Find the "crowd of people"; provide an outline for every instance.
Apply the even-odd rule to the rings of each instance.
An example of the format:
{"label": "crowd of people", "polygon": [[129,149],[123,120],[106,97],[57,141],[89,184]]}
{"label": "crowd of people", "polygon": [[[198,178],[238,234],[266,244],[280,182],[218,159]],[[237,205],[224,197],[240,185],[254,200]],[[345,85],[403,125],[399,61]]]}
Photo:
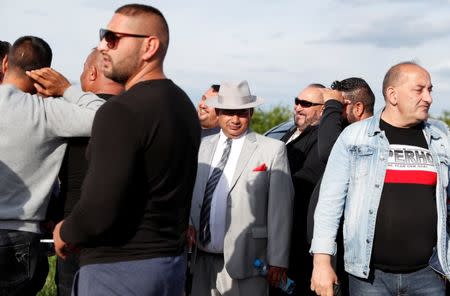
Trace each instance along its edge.
{"label": "crowd of people", "polygon": [[383,81],[384,106],[374,111],[375,95],[364,78],[352,77],[325,85],[311,81],[293,99],[294,125],[279,141],[251,131],[251,121],[255,108],[264,103],[265,99],[252,93],[248,81],[213,83],[201,98],[197,110],[185,92],[164,74],[163,67],[169,44],[169,27],[162,13],[156,8],[141,4],[127,4],[117,9],[105,29],[100,29],[100,43],[86,58],[80,78],[81,90],[51,67],[52,50],[44,39],[34,36],[23,36],[12,43],[0,41],[0,133],[0,295],[36,295],[44,285],[49,269],[45,245],[51,240],[57,255],[55,279],[58,295],[161,295],[165,296],[314,295],[446,295],[446,278],[450,278],[450,247],[447,226],[447,202],[450,160],[450,133],[445,123],[429,118],[432,86],[429,71],[414,62],[402,62],[389,68]]}

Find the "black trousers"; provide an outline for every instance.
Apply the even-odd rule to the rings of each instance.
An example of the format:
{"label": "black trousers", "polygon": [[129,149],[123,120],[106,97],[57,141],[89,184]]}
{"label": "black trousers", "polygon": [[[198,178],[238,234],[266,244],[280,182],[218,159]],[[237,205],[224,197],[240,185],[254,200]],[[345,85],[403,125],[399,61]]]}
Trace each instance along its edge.
{"label": "black trousers", "polygon": [[55,281],[57,288],[57,296],[71,296],[72,289],[74,278],[76,273],[79,269],[79,255],[74,253],[69,253],[65,261],[58,257],[57,260],[55,276]]}
{"label": "black trousers", "polygon": [[0,229],[0,296],[18,296],[25,295],[30,296],[35,295],[41,290],[45,283],[49,268],[47,257],[40,243],[41,234],[22,231]]}

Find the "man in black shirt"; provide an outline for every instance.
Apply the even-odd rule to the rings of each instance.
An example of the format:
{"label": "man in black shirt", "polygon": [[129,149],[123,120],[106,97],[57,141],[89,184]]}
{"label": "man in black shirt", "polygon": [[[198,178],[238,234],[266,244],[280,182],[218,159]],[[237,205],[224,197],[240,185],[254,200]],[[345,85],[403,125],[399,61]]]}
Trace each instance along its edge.
{"label": "man in black shirt", "polygon": [[[311,294],[309,287],[309,280],[312,270],[312,258],[309,253],[309,245],[306,240],[307,212],[311,194],[325,167],[320,161],[318,156],[317,141],[318,124],[319,124],[323,108],[323,90],[325,86],[318,84],[311,84],[301,91],[298,96],[294,99],[294,116],[295,128],[288,132],[281,140],[288,143],[286,145],[295,193],[293,219],[293,225],[291,239],[290,260],[288,274],[296,283],[296,295],[306,295]],[[279,295],[281,291],[271,291],[270,295]]]}
{"label": "man in black shirt", "polygon": [[[318,130],[317,143],[318,153],[320,161],[326,164],[332,148],[343,129],[352,123],[371,117],[373,113],[375,98],[374,94],[370,87],[364,79],[355,77],[351,77],[340,81],[334,81],[331,86],[331,89],[323,89],[324,107]],[[313,217],[319,194],[320,185],[319,181],[311,197],[308,213],[308,241],[312,241]]]}
{"label": "man in black shirt", "polygon": [[185,235],[188,225],[191,198],[196,175],[197,157],[200,140],[200,126],[194,106],[186,94],[163,74],[163,63],[169,42],[169,31],[164,17],[159,10],[150,6],[130,3],[117,9],[106,29],[101,29],[98,49],[103,55],[103,71],[106,77],[125,85],[125,92],[108,100],[96,114],[88,151],[89,169],[84,182],[80,200],[66,219],[55,227],[54,236],[56,253],[61,257],[65,257],[68,249],[75,247],[81,248],[80,261],[81,267],[74,284],[74,291],[82,295],[96,295],[100,293],[110,295],[182,295],[186,268]]}
{"label": "man in black shirt", "polygon": [[371,118],[352,124],[341,133],[331,152],[323,178],[319,199],[315,214],[315,223],[311,251],[314,255],[314,268],[310,287],[319,295],[332,295],[333,285],[339,281],[331,266],[330,255],[334,255],[336,248],[335,241],[341,215],[345,217],[343,228],[345,269],[349,274],[350,295],[445,295],[445,282],[438,272],[445,276],[450,274],[447,225],[447,197],[449,174],[449,130],[445,124],[428,118],[428,111],[432,102],[432,87],[430,75],[425,69],[412,62],[404,62],[390,68],[383,81],[383,93],[386,105]]}
{"label": "man in black shirt", "polygon": [[351,77],[340,81],[334,81],[331,86],[331,89],[323,89],[324,103],[324,108],[318,131],[318,142],[319,156],[322,162],[326,163],[332,148],[337,138],[344,128],[349,124],[371,117],[374,109],[375,97],[370,87],[364,79],[355,77]]}
{"label": "man in black shirt", "polygon": [[[375,101],[375,97],[370,87],[364,79],[355,77],[351,77],[340,81],[334,81],[331,86],[331,89],[323,89],[324,103],[324,108],[318,129],[317,147],[320,161],[326,164],[332,148],[338,137],[344,128],[350,124],[367,118],[372,116]],[[347,275],[344,270],[343,263],[342,232],[338,231],[338,246],[335,264],[336,271],[340,279],[341,289],[344,295],[347,295],[348,285]],[[319,180],[311,196],[308,212],[308,242],[311,242],[313,233],[314,213],[319,196],[320,182]]]}
{"label": "man in black shirt", "polygon": [[[88,168],[88,163],[85,156],[86,148],[89,141],[89,137],[76,137],[68,139],[68,143],[59,175],[60,185],[60,192],[58,198],[55,200],[59,217],[58,221],[68,216],[76,203],[80,197],[82,183]],[[102,68],[102,55],[97,49],[93,49],[86,59],[80,79],[81,89],[86,92],[91,92],[106,100],[113,96],[121,93],[124,89],[122,85],[104,76]],[[79,268],[79,253],[72,253],[64,260],[57,258],[57,266],[55,276],[55,281],[57,285],[57,292],[59,296],[65,295],[70,296],[74,277]]]}

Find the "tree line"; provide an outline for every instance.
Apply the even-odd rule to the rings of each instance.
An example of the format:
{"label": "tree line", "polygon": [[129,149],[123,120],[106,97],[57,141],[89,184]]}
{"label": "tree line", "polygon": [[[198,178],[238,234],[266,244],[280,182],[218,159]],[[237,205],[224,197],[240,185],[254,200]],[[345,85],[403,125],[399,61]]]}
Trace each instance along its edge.
{"label": "tree line", "polygon": [[[258,133],[262,134],[267,131],[271,128],[283,122],[293,119],[293,111],[291,107],[283,105],[278,105],[269,110],[265,110],[258,108],[255,111],[252,118],[251,126],[253,130]],[[444,111],[437,119],[444,121],[450,127],[450,111]]]}

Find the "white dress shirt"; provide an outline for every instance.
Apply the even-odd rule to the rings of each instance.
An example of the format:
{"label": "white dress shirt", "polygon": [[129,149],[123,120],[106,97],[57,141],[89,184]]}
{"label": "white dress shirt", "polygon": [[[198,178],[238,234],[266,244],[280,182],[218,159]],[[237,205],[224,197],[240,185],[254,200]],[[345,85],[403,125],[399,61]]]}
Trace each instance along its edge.
{"label": "white dress shirt", "polygon": [[300,136],[301,132],[298,128],[297,128],[293,134],[291,136],[286,143],[286,145],[297,138],[298,137]]}
{"label": "white dress shirt", "polygon": [[[229,157],[222,174],[213,194],[211,203],[210,222],[211,241],[207,245],[202,248],[205,251],[213,253],[223,253],[224,238],[225,234],[226,222],[227,200],[230,189],[230,186],[244,142],[247,131],[241,137],[232,140],[232,144]],[[226,145],[227,138],[221,129],[219,139],[211,164],[209,175],[210,176],[219,163]]]}

